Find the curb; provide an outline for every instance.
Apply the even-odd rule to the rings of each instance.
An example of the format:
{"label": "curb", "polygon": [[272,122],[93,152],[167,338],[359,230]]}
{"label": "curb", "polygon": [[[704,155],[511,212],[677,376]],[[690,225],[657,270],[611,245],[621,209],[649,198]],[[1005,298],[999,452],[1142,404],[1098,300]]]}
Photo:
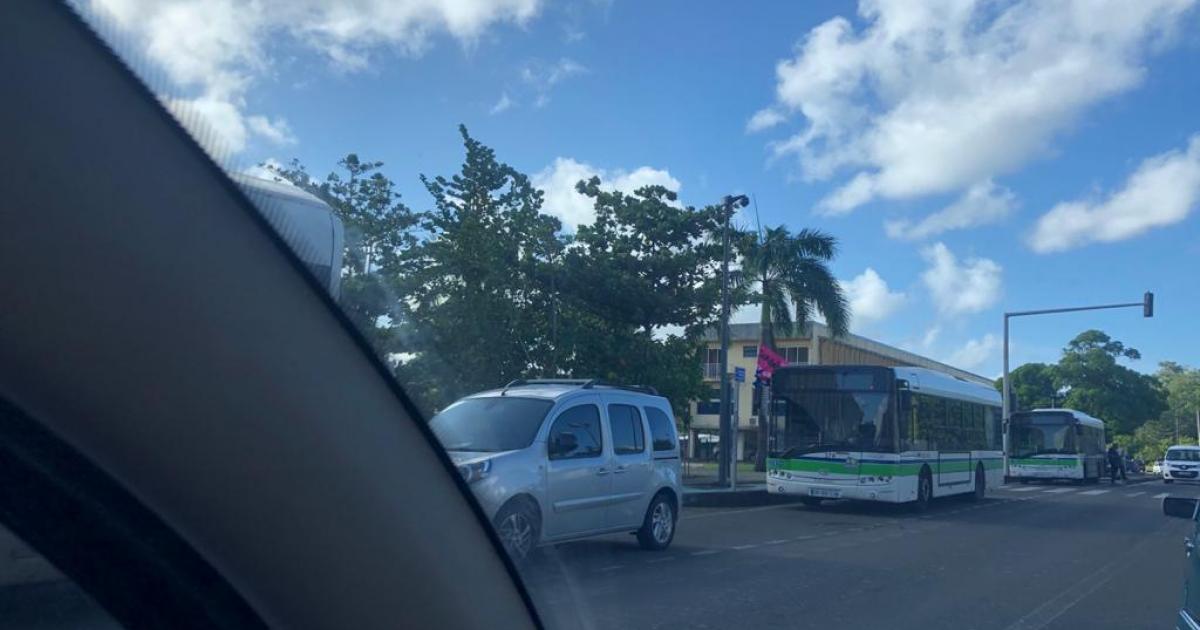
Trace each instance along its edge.
{"label": "curb", "polygon": [[794,503],[799,501],[799,497],[769,494],[765,489],[759,490],[724,491],[709,491],[693,492],[683,491],[683,505],[689,507],[746,507]]}

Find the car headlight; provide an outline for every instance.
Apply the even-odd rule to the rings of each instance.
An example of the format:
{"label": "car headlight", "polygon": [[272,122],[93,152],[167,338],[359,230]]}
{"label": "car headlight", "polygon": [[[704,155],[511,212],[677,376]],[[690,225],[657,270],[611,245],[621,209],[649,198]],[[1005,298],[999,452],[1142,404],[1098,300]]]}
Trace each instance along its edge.
{"label": "car headlight", "polygon": [[468,464],[460,465],[458,469],[465,481],[469,484],[480,480],[486,477],[490,473],[492,466],[492,461],[490,459]]}

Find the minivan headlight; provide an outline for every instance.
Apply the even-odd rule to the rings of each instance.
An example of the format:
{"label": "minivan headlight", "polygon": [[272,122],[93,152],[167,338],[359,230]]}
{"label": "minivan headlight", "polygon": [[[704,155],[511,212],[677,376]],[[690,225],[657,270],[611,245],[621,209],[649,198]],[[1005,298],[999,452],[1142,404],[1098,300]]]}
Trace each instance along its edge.
{"label": "minivan headlight", "polygon": [[458,470],[464,479],[468,484],[473,483],[487,477],[491,470],[492,466],[492,460],[489,459],[481,461],[458,466]]}

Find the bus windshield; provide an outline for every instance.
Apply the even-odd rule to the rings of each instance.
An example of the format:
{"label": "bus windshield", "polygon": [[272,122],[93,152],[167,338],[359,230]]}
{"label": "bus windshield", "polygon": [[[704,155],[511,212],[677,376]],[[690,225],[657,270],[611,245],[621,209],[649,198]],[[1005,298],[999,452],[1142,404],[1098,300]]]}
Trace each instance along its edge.
{"label": "bus windshield", "polygon": [[1070,416],[1058,414],[1049,415],[1045,414],[1028,415],[1016,414],[1013,418],[1011,428],[1011,439],[1013,455],[1017,457],[1027,457],[1043,454],[1077,454],[1075,426]]}
{"label": "bus windshield", "polygon": [[775,453],[784,458],[794,457],[808,453],[826,451],[859,451],[894,452],[894,433],[890,402],[891,394],[884,379],[875,379],[872,372],[835,371],[806,374],[804,379],[778,379],[773,398],[782,402],[776,407],[783,416],[775,418]]}

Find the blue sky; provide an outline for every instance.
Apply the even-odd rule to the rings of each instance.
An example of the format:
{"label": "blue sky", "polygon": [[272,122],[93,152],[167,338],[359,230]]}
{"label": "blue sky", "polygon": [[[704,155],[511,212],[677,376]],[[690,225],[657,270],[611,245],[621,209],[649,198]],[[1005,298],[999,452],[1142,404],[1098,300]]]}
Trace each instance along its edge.
{"label": "blue sky", "polygon": [[1157,315],[1146,321],[1136,309],[1015,320],[1012,361],[1053,361],[1073,334],[1097,327],[1143,352],[1133,367],[1151,372],[1161,359],[1200,365],[1192,324],[1200,310],[1199,269],[1200,123],[1192,113],[1200,106],[1200,28],[1195,0],[1093,1],[1068,2],[786,3],[424,0],[420,2],[283,2],[96,0],[85,5],[155,80],[153,87],[187,120],[211,130],[209,146],[235,169],[296,157],[321,176],[346,152],[382,161],[414,209],[430,205],[416,175],[452,174],[460,162],[459,123],[547,189],[548,210],[571,222],[586,220],[588,210],[568,189],[574,179],[594,173],[620,189],[653,182],[675,186],[687,205],[708,204],[731,192],[753,193],[763,224],[821,228],[839,237],[842,251],[833,266],[858,308],[852,330],[991,376],[999,373],[1002,311],[1139,300],[1144,290],[1156,291]]}

